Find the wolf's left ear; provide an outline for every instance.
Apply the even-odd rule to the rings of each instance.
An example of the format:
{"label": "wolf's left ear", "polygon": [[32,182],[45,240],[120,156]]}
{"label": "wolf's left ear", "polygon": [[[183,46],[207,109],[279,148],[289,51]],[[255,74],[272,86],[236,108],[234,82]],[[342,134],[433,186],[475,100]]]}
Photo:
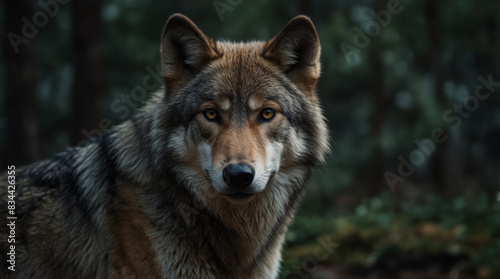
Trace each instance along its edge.
{"label": "wolf's left ear", "polygon": [[165,26],[162,37],[161,52],[162,62],[161,60],[162,77],[164,78],[167,88],[167,92],[171,94],[176,92],[184,86],[212,60],[220,56],[217,50],[215,43],[204,34],[190,19],[183,15],[179,14],[174,14],[168,20]]}
{"label": "wolf's left ear", "polygon": [[318,35],[312,22],[307,16],[297,16],[290,21],[281,31],[281,32],[267,43],[264,48],[263,56],[277,64],[288,77],[302,90],[313,96],[316,82],[320,75],[320,44]]}

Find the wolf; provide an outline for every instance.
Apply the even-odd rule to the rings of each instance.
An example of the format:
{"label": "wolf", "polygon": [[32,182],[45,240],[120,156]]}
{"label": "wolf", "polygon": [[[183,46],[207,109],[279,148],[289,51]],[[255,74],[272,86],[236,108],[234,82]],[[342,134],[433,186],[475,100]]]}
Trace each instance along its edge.
{"label": "wolf", "polygon": [[[0,246],[2,251],[1,274],[3,278],[198,278],[223,279],[277,278],[285,234],[304,191],[304,186],[313,168],[323,163],[329,150],[329,133],[315,89],[320,73],[320,42],[314,25],[307,16],[296,16],[271,40],[240,43],[210,40],[189,18],[176,13],[167,20],[161,40],[161,74],[165,84],[131,119],[106,131],[103,135],[52,157],[23,167],[15,167],[2,177],[0,214],[16,218],[14,243],[6,242],[12,231],[2,225]],[[8,212],[7,182],[14,179],[15,209]]]}

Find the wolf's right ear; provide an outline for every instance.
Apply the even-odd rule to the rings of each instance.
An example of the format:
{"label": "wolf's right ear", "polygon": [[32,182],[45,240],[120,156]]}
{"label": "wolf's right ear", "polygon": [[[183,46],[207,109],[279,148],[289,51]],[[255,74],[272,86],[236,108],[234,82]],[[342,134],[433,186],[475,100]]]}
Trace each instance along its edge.
{"label": "wolf's right ear", "polygon": [[210,39],[189,19],[185,16],[180,14],[174,14],[168,20],[163,31],[161,49],[162,76],[164,80],[169,94],[175,93],[184,86],[211,60],[220,56],[215,43]]}

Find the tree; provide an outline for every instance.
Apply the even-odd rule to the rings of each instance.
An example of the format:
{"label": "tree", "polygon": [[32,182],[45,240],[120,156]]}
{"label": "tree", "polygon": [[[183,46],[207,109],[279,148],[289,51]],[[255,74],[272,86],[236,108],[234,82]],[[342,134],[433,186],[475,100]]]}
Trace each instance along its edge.
{"label": "tree", "polygon": [[308,0],[299,0],[298,3],[298,10],[299,14],[306,15],[310,17],[310,18],[314,20],[314,1]]}
{"label": "tree", "polygon": [[[425,0],[425,13],[428,25],[429,55],[429,67],[434,78],[434,91],[436,99],[441,111],[445,111],[447,106],[447,102],[443,87],[445,79],[445,71],[442,59],[442,39],[439,9],[439,1],[429,0]],[[454,192],[450,174],[451,164],[447,159],[448,153],[448,144],[446,140],[438,146],[433,165],[433,176],[438,188],[436,189],[443,191],[447,194],[450,194]]]}
{"label": "tree", "polygon": [[[373,107],[370,124],[371,128],[371,136],[373,144],[371,156],[370,172],[368,186],[369,184],[368,193],[371,195],[379,194],[382,189],[384,189],[384,158],[380,139],[383,126],[385,119],[385,113],[387,109],[385,106],[384,81],[384,67],[381,58],[381,39],[379,35],[373,38],[371,47],[370,62],[371,71],[373,74],[373,89],[372,99]],[[375,10],[379,11],[384,8],[385,1],[381,0],[377,0],[375,3]]]}
{"label": "tree", "polygon": [[28,163],[39,159],[41,155],[39,136],[38,105],[36,91],[37,84],[35,38],[38,30],[31,20],[34,14],[33,1],[29,0],[5,0],[5,33],[7,37],[4,41],[4,53],[6,68],[6,105],[5,109],[6,125],[6,134],[5,163],[19,165]]}
{"label": "tree", "polygon": [[102,33],[101,0],[75,0],[72,4],[72,11],[73,33],[72,39],[74,68],[74,81],[71,107],[72,107],[70,127],[70,144],[75,145],[84,140],[88,140],[83,132],[98,128],[101,117],[100,103],[102,98],[102,87],[103,87],[101,66],[102,62]]}

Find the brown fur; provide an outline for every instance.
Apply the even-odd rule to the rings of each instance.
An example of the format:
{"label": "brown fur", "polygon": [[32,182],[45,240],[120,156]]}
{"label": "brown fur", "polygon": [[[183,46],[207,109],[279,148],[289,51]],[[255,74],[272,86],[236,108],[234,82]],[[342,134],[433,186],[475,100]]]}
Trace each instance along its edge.
{"label": "brown fur", "polygon": [[141,205],[138,197],[141,193],[132,189],[128,188],[126,184],[122,184],[123,189],[116,201],[115,210],[108,216],[109,228],[111,236],[114,241],[114,245],[113,257],[110,261],[114,264],[110,273],[110,278],[122,278],[128,276],[135,276],[138,278],[161,278],[159,268],[155,262],[150,260],[157,255],[153,248],[154,243],[150,239],[150,235],[154,228],[141,209],[145,205]]}
{"label": "brown fur", "polygon": [[[235,43],[211,40],[185,16],[175,14],[167,22],[162,36],[161,57],[165,88],[155,93],[147,104],[137,115],[84,146],[70,149],[56,156],[16,170],[18,185],[16,213],[18,217],[16,248],[18,252],[16,272],[6,270],[6,254],[1,263],[1,278],[161,278],[246,279],[275,278],[278,273],[285,233],[304,191],[304,185],[313,167],[322,162],[328,149],[328,132],[314,88],[320,73],[320,44],[315,28],[307,17],[299,16],[290,21],[277,36],[266,42]],[[236,191],[223,176],[225,166],[242,162],[251,167],[255,174],[249,187]],[[6,215],[6,184],[0,186],[0,215]],[[207,108],[215,109],[220,119],[212,121],[204,115]],[[274,111],[274,118],[263,121],[262,114],[267,109]],[[7,239],[7,233],[4,225],[0,230],[0,238]],[[4,242],[0,242],[1,251],[10,247]],[[5,183],[5,177],[1,177],[0,183]]]}

